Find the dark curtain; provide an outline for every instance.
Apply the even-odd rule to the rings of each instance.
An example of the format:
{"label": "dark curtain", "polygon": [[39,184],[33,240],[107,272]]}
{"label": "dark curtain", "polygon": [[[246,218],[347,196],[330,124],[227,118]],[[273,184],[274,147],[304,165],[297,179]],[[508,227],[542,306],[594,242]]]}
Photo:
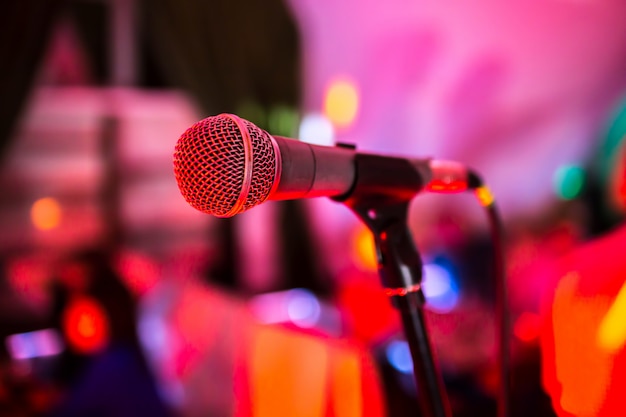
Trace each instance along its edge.
{"label": "dark curtain", "polygon": [[144,0],[141,6],[143,20],[142,24],[148,48],[153,60],[171,83],[186,90],[192,94],[206,113],[233,112],[245,101],[252,101],[267,109],[273,105],[280,104],[297,107],[300,101],[299,36],[294,22],[282,0]]}
{"label": "dark curtain", "polygon": [[[266,108],[276,105],[298,106],[300,101],[299,36],[294,22],[282,0],[137,0],[140,61],[139,76],[140,86],[159,87],[178,87],[191,93],[205,113],[235,112],[242,103],[252,102]],[[107,35],[106,24],[108,8],[104,5],[62,0],[6,0],[0,7],[0,120],[0,159],[13,133],[43,57],[54,25],[61,13],[68,12],[76,22],[95,72],[95,81],[100,85],[108,66],[106,52]]]}
{"label": "dark curtain", "polygon": [[53,25],[61,10],[64,0],[5,0],[0,7],[0,162],[13,134],[21,111],[25,103],[47,45]]}
{"label": "dark curtain", "polygon": [[[238,113],[242,105],[253,103],[266,111],[274,106],[283,105],[298,109],[300,101],[300,40],[296,26],[283,0],[190,0],[182,2],[178,0],[144,0],[142,4],[143,28],[148,55],[148,62],[152,61],[168,82],[187,91],[194,97],[206,115],[227,112]],[[276,221],[280,231],[282,273],[273,290],[297,287],[308,288],[320,294],[328,294],[330,282],[313,249],[305,211],[299,202],[286,202]],[[219,257],[206,274],[211,281],[231,289],[240,289],[239,265],[246,260],[239,257],[233,230],[237,218],[220,220],[218,227]],[[263,128],[261,121],[252,120]]]}

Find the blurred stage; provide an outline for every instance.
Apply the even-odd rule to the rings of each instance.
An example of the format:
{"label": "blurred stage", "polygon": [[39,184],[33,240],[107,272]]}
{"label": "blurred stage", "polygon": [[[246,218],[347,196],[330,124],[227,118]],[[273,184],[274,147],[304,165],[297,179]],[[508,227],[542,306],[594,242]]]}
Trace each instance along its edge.
{"label": "blurred stage", "polygon": [[[322,145],[355,144],[358,150],[396,156],[446,158],[470,166],[483,176],[502,212],[511,328],[512,416],[612,416],[625,412],[618,395],[624,385],[622,228],[624,201],[622,139],[626,132],[626,25],[626,3],[554,0],[538,4],[476,0],[466,3],[328,1],[70,0],[25,1],[1,7],[0,132],[0,416],[148,415],[179,416],[406,416],[419,414],[411,359],[398,317],[380,287],[372,236],[348,208],[327,198],[267,203],[231,219],[218,219],[193,210],[182,198],[173,175],[172,156],[177,138],[196,121],[217,113],[236,113],[273,134]],[[484,214],[471,195],[422,194],[413,200],[408,224],[423,260],[428,328],[454,416],[495,416],[498,388],[491,239]]]}

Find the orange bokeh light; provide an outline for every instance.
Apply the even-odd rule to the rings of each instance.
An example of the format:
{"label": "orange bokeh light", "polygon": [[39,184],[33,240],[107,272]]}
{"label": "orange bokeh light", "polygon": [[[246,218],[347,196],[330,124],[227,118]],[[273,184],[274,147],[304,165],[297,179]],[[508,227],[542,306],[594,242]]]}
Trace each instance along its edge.
{"label": "orange bokeh light", "polygon": [[611,353],[615,353],[624,347],[626,340],[626,326],[624,319],[626,316],[626,282],[621,288],[613,302],[601,321],[598,330],[596,338],[598,346],[605,351]]}
{"label": "orange bokeh light", "polygon": [[324,108],[324,115],[337,127],[342,128],[346,128],[353,124],[358,112],[359,106],[359,97],[358,90],[354,82],[345,78],[341,78],[330,83],[325,93]]}
{"label": "orange bokeh light", "polygon": [[42,230],[48,230],[56,228],[61,223],[62,211],[60,204],[56,199],[49,197],[45,197],[34,202],[31,208],[31,221],[36,228]]}
{"label": "orange bokeh light", "polygon": [[493,204],[494,200],[495,200],[493,195],[490,190],[486,187],[482,186],[475,189],[475,195],[477,198],[479,202],[483,207],[487,207]]}
{"label": "orange bokeh light", "polygon": [[354,233],[352,241],[352,256],[355,263],[360,269],[373,271],[377,270],[377,259],[374,238],[370,230],[363,226],[359,226]]}
{"label": "orange bokeh light", "polygon": [[619,397],[615,395],[623,384],[616,378],[620,371],[619,352],[611,352],[599,345],[596,337],[600,324],[606,317],[612,303],[612,297],[602,293],[586,294],[581,290],[580,277],[578,273],[572,272],[563,277],[556,287],[549,324],[543,341],[544,361],[544,386],[552,398],[555,410],[559,416],[575,416],[588,417],[621,415],[619,409],[623,411]]}

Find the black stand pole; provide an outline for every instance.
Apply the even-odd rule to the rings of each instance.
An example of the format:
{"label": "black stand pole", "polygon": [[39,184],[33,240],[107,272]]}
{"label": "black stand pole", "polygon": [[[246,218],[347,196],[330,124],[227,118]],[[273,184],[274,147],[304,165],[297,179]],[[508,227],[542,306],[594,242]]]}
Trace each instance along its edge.
{"label": "black stand pole", "polygon": [[412,356],[419,401],[422,410],[421,417],[449,417],[450,412],[442,381],[435,364],[424,321],[423,306],[425,301],[421,286],[422,276],[422,263],[407,225],[409,203],[429,180],[431,174],[425,161],[383,157],[375,155],[357,153],[355,157],[356,183],[345,199],[337,199],[353,210],[373,232],[376,244],[378,268],[383,287],[401,316],[405,334]]}
{"label": "black stand pole", "polygon": [[346,202],[348,206],[362,219],[374,234],[376,244],[379,272],[386,293],[401,315],[405,334],[411,352],[422,415],[426,417],[449,417],[450,412],[443,384],[434,360],[424,320],[423,307],[425,301],[421,286],[422,274],[422,263],[407,225],[408,202],[402,201],[391,202],[384,199],[367,199],[367,201],[354,200]]}

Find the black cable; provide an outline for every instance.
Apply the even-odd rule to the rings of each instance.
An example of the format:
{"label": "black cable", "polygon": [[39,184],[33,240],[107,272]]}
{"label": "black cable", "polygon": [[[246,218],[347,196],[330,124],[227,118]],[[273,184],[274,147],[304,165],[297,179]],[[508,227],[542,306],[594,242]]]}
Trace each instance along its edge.
{"label": "black cable", "polygon": [[493,260],[495,273],[496,295],[496,303],[495,307],[498,330],[498,348],[500,356],[499,364],[500,378],[501,382],[500,387],[499,416],[504,417],[508,417],[510,413],[510,398],[511,368],[509,337],[510,333],[508,299],[508,290],[507,288],[503,249],[503,229],[501,220],[495,204],[491,204],[485,207],[489,220],[492,236],[494,255]]}
{"label": "black cable", "polygon": [[508,417],[510,413],[511,391],[510,387],[511,381],[511,366],[509,336],[510,332],[508,300],[508,292],[506,278],[503,241],[504,234],[502,221],[495,203],[494,197],[477,174],[470,172],[468,183],[481,205],[485,208],[488,218],[493,246],[493,264],[496,292],[495,309],[498,333],[497,345],[499,356],[500,395],[498,403],[498,416],[503,417]]}

